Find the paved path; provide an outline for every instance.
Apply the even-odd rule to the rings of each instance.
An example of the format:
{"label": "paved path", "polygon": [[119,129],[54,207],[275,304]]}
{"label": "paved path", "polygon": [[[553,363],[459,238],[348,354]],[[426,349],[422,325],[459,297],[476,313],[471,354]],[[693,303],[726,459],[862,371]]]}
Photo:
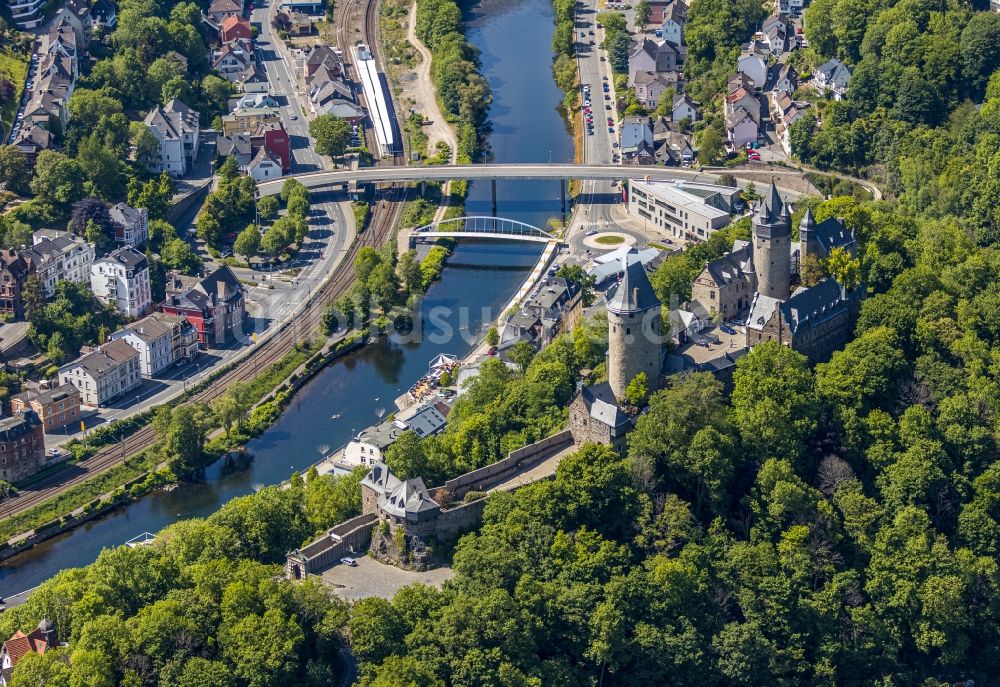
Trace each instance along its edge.
{"label": "paved path", "polygon": [[559,462],[566,456],[575,452],[579,449],[574,443],[562,450],[530,468],[519,471],[490,488],[487,492],[504,491],[510,491],[554,475]]}

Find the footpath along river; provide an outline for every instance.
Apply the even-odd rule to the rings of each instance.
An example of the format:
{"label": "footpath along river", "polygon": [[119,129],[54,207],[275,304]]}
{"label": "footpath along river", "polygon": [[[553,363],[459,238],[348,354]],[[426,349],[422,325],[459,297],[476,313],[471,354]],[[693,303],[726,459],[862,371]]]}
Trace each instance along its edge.
{"label": "footpath along river", "polygon": [[[156,492],[6,561],[0,569],[0,597],[31,589],[61,570],[91,563],[103,548],[119,545],[145,531],[154,532],[180,519],[208,516],[232,498],[248,494],[261,486],[279,483],[296,470],[302,471],[320,458],[320,450],[341,446],[362,429],[377,422],[379,409],[393,413],[393,400],[425,373],[430,360],[440,352],[462,356],[472,347],[469,332],[478,333],[520,286],[541,252],[538,243],[460,243],[438,282],[429,289],[419,308],[426,334],[420,341],[401,343],[382,341],[345,356],[319,374],[300,391],[276,423],[247,447],[255,460],[241,469],[225,469],[221,463],[208,469],[204,483],[182,485],[170,492]],[[487,0],[465,8],[469,39],[481,50],[482,69],[494,89],[490,141],[495,162],[572,161],[572,141],[556,108],[561,98],[550,72],[553,19],[549,0]],[[499,215],[541,226],[559,212],[559,186],[555,181],[498,182]],[[490,214],[490,186],[488,182],[471,184],[467,214]],[[428,327],[431,314],[444,327]],[[451,329],[453,336],[440,336],[442,329]]]}

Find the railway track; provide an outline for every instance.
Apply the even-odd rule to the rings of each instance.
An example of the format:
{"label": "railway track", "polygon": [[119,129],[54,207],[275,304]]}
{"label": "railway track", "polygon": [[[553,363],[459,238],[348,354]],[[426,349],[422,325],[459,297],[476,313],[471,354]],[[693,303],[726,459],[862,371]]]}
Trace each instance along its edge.
{"label": "railway track", "polygon": [[[221,395],[234,382],[250,380],[288,354],[299,341],[307,339],[313,330],[319,327],[325,306],[345,294],[354,282],[353,261],[359,250],[365,246],[379,247],[389,239],[402,214],[406,189],[394,184],[389,191],[388,197],[374,204],[367,229],[359,234],[334,275],[309,297],[301,312],[282,325],[278,332],[263,342],[244,359],[184,403],[209,403]],[[157,439],[152,427],[148,424],[116,444],[103,447],[79,466],[83,471],[68,479],[60,479],[64,475],[55,475],[38,483],[33,489],[6,500],[0,507],[0,519],[15,516],[75,486],[95,477],[155,444]],[[382,64],[382,52],[378,34],[378,0],[355,0],[344,3],[339,11],[341,26],[347,26],[352,4],[365,1],[364,41],[376,52],[376,59]],[[345,31],[338,34],[338,42],[346,58],[351,43]],[[385,162],[394,166],[405,165],[405,157],[400,154]]]}
{"label": "railway track", "polygon": [[[222,395],[233,382],[250,380],[285,356],[299,341],[304,340],[319,326],[325,306],[347,292],[354,280],[353,267],[354,258],[363,246],[380,247],[389,237],[402,212],[402,203],[391,197],[374,210],[368,228],[357,237],[334,275],[311,296],[301,312],[283,325],[274,336],[268,339],[242,361],[216,379],[205,389],[185,401],[207,403]],[[146,425],[116,444],[103,447],[90,458],[78,465],[83,471],[67,480],[58,475],[41,482],[34,488],[8,500],[0,507],[0,518],[14,516],[43,502],[76,485],[84,482],[121,463],[128,458],[154,445],[158,439],[151,425]]]}

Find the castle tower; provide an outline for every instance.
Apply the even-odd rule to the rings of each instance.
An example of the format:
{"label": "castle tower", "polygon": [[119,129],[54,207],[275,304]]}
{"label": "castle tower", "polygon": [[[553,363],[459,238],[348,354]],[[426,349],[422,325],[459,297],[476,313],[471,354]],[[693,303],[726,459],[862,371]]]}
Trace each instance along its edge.
{"label": "castle tower", "polygon": [[790,294],[791,266],[790,252],[791,224],[788,209],[782,201],[772,180],[770,188],[763,202],[759,204],[753,218],[753,241],[754,265],[758,280],[757,290],[759,294],[784,301],[788,299]]}
{"label": "castle tower", "polygon": [[631,250],[623,259],[623,276],[614,295],[608,303],[609,341],[607,368],[610,386],[616,398],[620,400],[624,398],[626,387],[640,371],[646,374],[650,392],[659,388],[663,356],[662,351],[660,302],[655,294],[644,269],[635,252]]}
{"label": "castle tower", "polygon": [[816,239],[815,234],[816,223],[810,208],[807,208],[805,213],[799,224],[800,242],[800,260],[804,260],[808,254],[816,255],[815,244]]}

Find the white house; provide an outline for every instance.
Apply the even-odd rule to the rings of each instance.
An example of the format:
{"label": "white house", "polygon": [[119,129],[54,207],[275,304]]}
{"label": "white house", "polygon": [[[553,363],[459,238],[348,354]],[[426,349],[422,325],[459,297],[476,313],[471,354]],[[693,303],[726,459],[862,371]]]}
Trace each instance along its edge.
{"label": "white house", "polygon": [[742,53],[738,59],[737,66],[738,71],[746,75],[752,81],[754,88],[761,88],[765,85],[768,72],[767,61],[766,57],[755,51]]}
{"label": "white house", "polygon": [[91,267],[95,257],[95,247],[83,238],[71,233],[55,230],[39,230],[33,234],[33,244],[26,252],[25,256],[35,265],[36,273],[46,297],[54,297],[56,284],[60,281],[70,281],[89,284]]}
{"label": "white house", "polygon": [[444,428],[448,409],[446,405],[438,403],[427,403],[417,406],[413,406],[397,414],[396,418],[365,430],[346,446],[340,460],[346,466],[373,465],[378,462],[384,462],[382,458],[387,450],[399,437],[405,431],[412,431],[420,438],[435,434]]}
{"label": "white house", "polygon": [[686,118],[693,123],[698,120],[698,109],[699,103],[690,98],[687,94],[679,94],[674,97],[671,116],[671,121],[678,122]]}
{"label": "white house", "polygon": [[253,178],[257,183],[267,180],[279,178],[283,175],[281,163],[279,159],[265,147],[261,145],[256,154],[247,166],[247,174]]}
{"label": "white house", "polygon": [[759,125],[749,112],[741,106],[738,107],[726,116],[726,128],[727,138],[733,148],[738,149],[750,142],[755,142],[758,137]]}
{"label": "white house", "polygon": [[59,385],[70,384],[77,388],[81,395],[82,403],[96,407],[104,405],[114,399],[120,397],[141,385],[139,353],[124,341],[116,340],[102,345],[95,349],[85,349],[85,353],[79,358],[59,368]]}
{"label": "white house", "polygon": [[144,121],[159,142],[159,157],[153,160],[148,166],[149,171],[155,174],[165,171],[176,177],[183,176],[187,171],[188,167],[196,158],[198,153],[200,129],[198,113],[178,99],[174,98],[164,106],[156,106],[147,116]]}
{"label": "white house", "polygon": [[271,96],[266,93],[247,93],[237,101],[235,109],[254,108],[275,108],[279,107],[279,103]]}
{"label": "white house", "polygon": [[837,59],[831,59],[816,70],[814,77],[814,81],[816,85],[820,90],[833,92],[835,100],[840,100],[848,89],[852,74],[850,68],[845,65]]}
{"label": "white house", "polygon": [[96,297],[102,302],[114,305],[118,310],[129,317],[141,317],[151,308],[151,295],[148,264],[145,255],[128,246],[118,249],[93,263],[90,277],[91,289]]}
{"label": "white house", "polygon": [[156,312],[112,334],[112,340],[123,340],[140,354],[140,374],[146,378],[153,377],[174,363],[192,358],[198,352],[198,332],[184,316],[170,315]]}

